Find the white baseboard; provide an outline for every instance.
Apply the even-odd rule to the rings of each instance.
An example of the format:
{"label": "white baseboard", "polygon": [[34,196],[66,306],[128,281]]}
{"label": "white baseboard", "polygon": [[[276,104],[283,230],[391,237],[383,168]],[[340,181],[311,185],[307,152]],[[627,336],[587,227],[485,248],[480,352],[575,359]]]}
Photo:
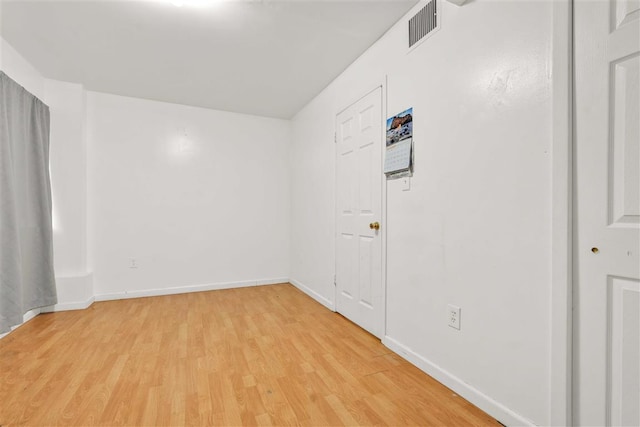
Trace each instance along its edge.
{"label": "white baseboard", "polygon": [[506,407],[437,365],[418,354],[389,336],[385,336],[382,341],[384,345],[429,375],[502,423],[508,426],[536,426],[533,422],[525,418]]}
{"label": "white baseboard", "polygon": [[[37,315],[41,313],[42,308],[35,308],[37,309],[30,310],[26,313],[24,314],[23,318],[23,322],[20,326],[25,323],[36,317]],[[14,329],[18,327],[19,326],[15,326]]]}
{"label": "white baseboard", "polygon": [[58,303],[54,305],[42,308],[42,312],[46,313],[75,310],[82,310],[91,306],[95,300],[93,293],[93,272],[82,272],[63,276],[56,276],[57,293],[58,297]]}
{"label": "white baseboard", "polygon": [[34,318],[39,314],[41,313],[43,309],[41,308],[36,308],[26,312],[23,316],[23,321],[19,324],[11,327],[11,331],[7,332],[3,334],[0,334],[0,339],[4,338],[6,336],[18,328]]}
{"label": "white baseboard", "polygon": [[268,279],[258,280],[257,282],[257,286],[268,285],[281,284],[285,284],[290,283],[288,276],[287,278],[280,278]]}
{"label": "white baseboard", "polygon": [[44,313],[58,312],[63,311],[82,310],[87,308],[91,306],[95,301],[95,297],[91,297],[84,301],[75,302],[71,302],[56,304],[52,306],[42,308],[41,312]]}
{"label": "white baseboard", "polygon": [[[289,278],[273,278],[248,281],[197,285],[135,291],[127,291],[119,293],[103,294],[92,296],[84,301],[65,302],[42,308],[28,311],[24,316],[22,324],[12,327],[12,331],[41,313],[48,313],[75,310],[82,310],[88,308],[96,301],[104,301],[156,296],[169,295],[213,290],[217,290],[246,287],[278,284],[283,283],[289,283]],[[71,278],[56,278],[60,282]],[[10,332],[4,334],[0,334],[0,339],[9,334]]]}
{"label": "white baseboard", "polygon": [[178,294],[216,290],[268,285],[283,283],[288,283],[288,278],[275,278],[273,279],[264,279],[247,281],[218,283],[212,284],[205,284],[152,289],[146,290],[125,291],[115,293],[95,294],[95,301],[105,301],[156,296],[173,295]]}
{"label": "white baseboard", "polygon": [[290,279],[290,283],[303,292],[330,310],[335,312],[335,304],[331,301],[310,288],[298,281],[294,279]]}

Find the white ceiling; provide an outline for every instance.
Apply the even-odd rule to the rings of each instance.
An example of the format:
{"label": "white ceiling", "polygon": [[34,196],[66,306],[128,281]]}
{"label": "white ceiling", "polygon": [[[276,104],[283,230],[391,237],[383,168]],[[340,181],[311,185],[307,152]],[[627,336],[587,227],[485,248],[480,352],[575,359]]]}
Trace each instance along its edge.
{"label": "white ceiling", "polygon": [[[290,118],[324,88],[414,5],[418,0],[359,0],[355,1],[301,0],[278,1],[272,0],[234,1],[182,0],[182,7],[176,7],[171,0],[121,1],[16,1],[1,0],[0,35],[48,78],[85,84],[86,89],[122,95],[271,117]],[[192,1],[211,3],[196,7]]]}

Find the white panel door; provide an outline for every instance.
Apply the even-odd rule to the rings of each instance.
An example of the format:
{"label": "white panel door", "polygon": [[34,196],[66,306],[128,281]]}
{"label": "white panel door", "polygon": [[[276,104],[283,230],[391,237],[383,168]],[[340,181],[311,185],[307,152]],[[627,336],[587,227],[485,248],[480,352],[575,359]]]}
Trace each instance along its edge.
{"label": "white panel door", "polygon": [[339,114],[336,123],[337,202],[336,235],[336,308],[338,312],[376,336],[381,337],[384,314],[382,302],[382,243],[381,234],[382,188],[382,129],[381,88],[378,88]]}
{"label": "white panel door", "polygon": [[575,23],[575,211],[574,362],[574,424],[579,425],[640,425],[640,131],[640,0],[577,0],[574,5]]}

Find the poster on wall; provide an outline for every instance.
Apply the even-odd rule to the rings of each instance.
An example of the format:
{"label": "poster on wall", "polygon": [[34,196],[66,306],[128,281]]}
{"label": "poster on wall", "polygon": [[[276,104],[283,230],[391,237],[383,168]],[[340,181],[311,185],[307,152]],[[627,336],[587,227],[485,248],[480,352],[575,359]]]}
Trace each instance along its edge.
{"label": "poster on wall", "polygon": [[412,170],[413,121],[412,107],[400,113],[387,119],[386,132],[386,147],[384,167],[384,172],[388,178],[395,178],[410,175]]}

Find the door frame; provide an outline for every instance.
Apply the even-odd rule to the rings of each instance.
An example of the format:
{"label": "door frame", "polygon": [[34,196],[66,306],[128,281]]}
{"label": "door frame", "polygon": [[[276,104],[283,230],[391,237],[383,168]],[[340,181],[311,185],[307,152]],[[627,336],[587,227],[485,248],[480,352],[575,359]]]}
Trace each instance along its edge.
{"label": "door frame", "polygon": [[[386,335],[387,321],[387,248],[387,185],[386,177],[382,174],[381,191],[381,220],[382,226],[380,231],[381,247],[381,300],[382,318],[380,321],[381,326],[379,339],[383,339]],[[353,99],[338,111],[334,114],[334,159],[337,159],[337,148],[338,116],[347,109],[373,92],[379,89],[381,90],[381,134],[380,145],[381,157],[380,172],[382,173],[384,163],[385,146],[384,141],[386,140],[385,127],[385,120],[387,108],[387,76],[385,75],[376,86],[361,93],[357,98]],[[338,225],[336,208],[338,204],[338,183],[337,168],[334,169],[334,204],[333,208],[334,222],[333,244],[334,250],[334,280],[333,311],[337,313],[337,297],[338,299],[336,278],[337,270],[337,253],[336,249]]]}
{"label": "door frame", "polygon": [[552,212],[551,230],[551,317],[550,322],[549,425],[572,425],[572,378],[573,356],[572,350],[573,330],[573,291],[574,287],[573,274],[574,257],[573,249],[574,201],[574,84],[573,49],[574,36],[573,23],[573,8],[574,0],[555,0],[552,6],[552,108],[552,196],[551,204]]}

